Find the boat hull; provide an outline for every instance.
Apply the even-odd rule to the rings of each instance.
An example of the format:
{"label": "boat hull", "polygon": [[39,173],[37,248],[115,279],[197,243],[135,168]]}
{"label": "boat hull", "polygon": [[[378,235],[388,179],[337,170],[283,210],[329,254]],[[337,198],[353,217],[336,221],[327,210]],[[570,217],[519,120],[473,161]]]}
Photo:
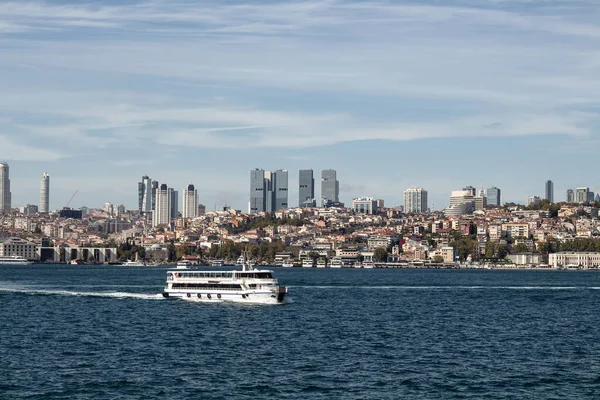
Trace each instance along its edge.
{"label": "boat hull", "polygon": [[163,297],[168,298],[178,298],[192,301],[213,302],[231,302],[251,304],[280,304],[284,302],[287,292],[286,287],[279,287],[277,291],[223,291],[213,290],[209,291],[195,290],[174,290],[172,289],[163,291]]}

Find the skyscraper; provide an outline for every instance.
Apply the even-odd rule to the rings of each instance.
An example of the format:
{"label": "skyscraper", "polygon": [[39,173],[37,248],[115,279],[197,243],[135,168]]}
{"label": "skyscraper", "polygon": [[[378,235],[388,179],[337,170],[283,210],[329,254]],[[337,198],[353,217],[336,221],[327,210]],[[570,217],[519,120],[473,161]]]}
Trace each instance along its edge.
{"label": "skyscraper", "polygon": [[551,180],[547,180],[545,186],[545,199],[552,203],[554,202],[554,188],[553,183]]}
{"label": "skyscraper", "polygon": [[566,202],[571,203],[575,202],[575,195],[573,189],[567,189],[566,194]]}
{"label": "skyscraper", "polygon": [[147,212],[152,210],[153,202],[153,183],[151,179],[147,176],[143,176],[141,182],[138,183],[138,208],[140,212]]}
{"label": "skyscraper", "polygon": [[404,193],[404,209],[405,213],[417,213],[426,212],[428,207],[428,193],[425,189],[421,188],[408,188]]}
{"label": "skyscraper", "polygon": [[496,206],[500,206],[501,204],[501,191],[498,187],[487,188],[487,205]]}
{"label": "skyscraper", "polygon": [[50,178],[48,174],[44,171],[40,184],[40,198],[39,213],[49,213],[49,184]]}
{"label": "skyscraper", "polygon": [[277,170],[272,174],[273,178],[273,185],[272,187],[274,199],[274,206],[272,211],[275,211],[288,208],[288,170]]}
{"label": "skyscraper", "polygon": [[178,191],[175,190],[169,187],[170,205],[171,209],[170,214],[170,219],[173,219],[178,218],[179,213],[178,202]]}
{"label": "skyscraper", "polygon": [[9,167],[7,163],[3,162],[0,165],[0,211],[11,211],[11,193],[10,188]]}
{"label": "skyscraper", "polygon": [[159,187],[159,182],[157,181],[151,181],[151,206],[151,210],[155,210],[156,204],[156,193]]}
{"label": "skyscraper", "polygon": [[256,169],[251,171],[250,182],[250,212],[255,213],[266,212],[266,186],[265,171],[262,169]]}
{"label": "skyscraper", "polygon": [[161,225],[165,225],[170,223],[171,217],[171,194],[169,189],[166,184],[161,184],[155,191],[155,195],[156,203],[155,208],[152,215],[152,226],[155,227]]}
{"label": "skyscraper", "polygon": [[182,218],[195,218],[198,214],[198,195],[197,191],[194,186],[195,185],[190,184],[184,189],[183,194],[183,203]]}
{"label": "skyscraper", "polygon": [[313,170],[312,169],[308,170],[299,170],[299,207],[316,207],[316,202],[314,192],[314,181]]}
{"label": "skyscraper", "polygon": [[324,207],[328,202],[339,203],[339,182],[337,179],[337,174],[335,170],[331,169],[327,170],[323,170],[321,176],[321,206]]}

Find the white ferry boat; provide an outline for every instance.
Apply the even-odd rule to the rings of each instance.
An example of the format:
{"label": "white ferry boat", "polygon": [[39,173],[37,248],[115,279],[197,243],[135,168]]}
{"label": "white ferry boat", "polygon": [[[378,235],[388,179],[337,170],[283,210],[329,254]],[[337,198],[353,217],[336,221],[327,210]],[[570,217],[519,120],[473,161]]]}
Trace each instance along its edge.
{"label": "white ferry boat", "polygon": [[343,264],[341,257],[333,257],[329,266],[331,268],[342,268]]}
{"label": "white ferry boat", "polygon": [[273,271],[254,269],[246,262],[240,271],[204,271],[198,270],[176,271],[168,271],[166,285],[162,295],[166,298],[170,297],[181,298],[199,301],[212,302],[226,301],[257,304],[275,304],[282,303],[287,293],[287,287],[279,285],[277,279],[273,278]]}
{"label": "white ferry boat", "polygon": [[145,264],[139,261],[136,261],[128,260],[124,262],[121,264],[124,266],[145,266]]}
{"label": "white ferry boat", "polygon": [[1,256],[0,259],[0,265],[28,265],[33,264],[32,262],[28,260],[23,257],[15,255],[10,255],[12,256]]}
{"label": "white ferry boat", "polygon": [[179,260],[181,261],[177,262],[176,267],[178,269],[187,269],[192,265],[191,261],[187,260],[183,259],[185,260]]}
{"label": "white ferry boat", "polygon": [[302,261],[302,267],[307,268],[312,268],[313,266],[313,260],[311,258],[307,258]]}

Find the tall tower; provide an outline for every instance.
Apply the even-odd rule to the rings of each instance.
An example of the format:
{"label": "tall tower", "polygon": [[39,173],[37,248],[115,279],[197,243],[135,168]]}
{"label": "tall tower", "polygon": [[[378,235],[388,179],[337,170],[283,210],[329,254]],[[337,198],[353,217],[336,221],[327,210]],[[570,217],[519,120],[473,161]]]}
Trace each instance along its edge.
{"label": "tall tower", "polygon": [[153,200],[153,189],[152,180],[147,176],[143,176],[141,182],[138,183],[138,204],[140,212],[147,212],[152,210]]}
{"label": "tall tower", "polygon": [[321,179],[321,206],[323,207],[329,202],[339,202],[339,181],[337,181],[337,175],[336,170],[330,169],[328,170],[322,170]]}
{"label": "tall tower", "polygon": [[171,217],[171,195],[170,190],[166,184],[161,184],[155,191],[155,196],[156,202],[155,209],[152,215],[152,226],[155,227],[161,225],[165,225],[170,223]]}
{"label": "tall tower", "polygon": [[193,184],[189,184],[183,191],[183,203],[182,218],[195,218],[198,214],[198,196],[197,191]]}
{"label": "tall tower", "polygon": [[274,206],[272,211],[276,211],[282,209],[288,209],[288,170],[277,170],[272,174],[273,178],[273,184],[272,188],[274,196]]}
{"label": "tall tower", "polygon": [[50,177],[45,171],[41,179],[40,188],[40,198],[39,213],[49,213],[49,189]]}
{"label": "tall tower", "polygon": [[419,213],[427,211],[428,203],[428,194],[426,190],[422,188],[408,188],[404,193],[404,209],[405,213]]}
{"label": "tall tower", "polygon": [[314,191],[314,181],[313,170],[312,169],[308,170],[299,170],[299,201],[298,203],[299,207],[316,207],[316,203]]}
{"label": "tall tower", "polygon": [[169,187],[170,205],[171,209],[170,214],[170,219],[174,219],[178,217],[179,213],[179,209],[178,207],[179,203],[178,198],[178,191],[175,190]]}
{"label": "tall tower", "polygon": [[10,188],[9,167],[7,163],[3,162],[0,165],[0,211],[11,211],[11,193]]}
{"label": "tall tower", "polygon": [[251,171],[250,182],[250,207],[249,209],[251,213],[258,213],[266,211],[266,201],[267,191],[265,175],[265,171],[262,169],[256,169]]}
{"label": "tall tower", "polygon": [[552,203],[554,202],[554,188],[553,183],[551,180],[547,180],[545,184],[545,199]]}
{"label": "tall tower", "polygon": [[487,188],[487,204],[489,205],[496,206],[500,206],[501,204],[501,191],[498,187]]}

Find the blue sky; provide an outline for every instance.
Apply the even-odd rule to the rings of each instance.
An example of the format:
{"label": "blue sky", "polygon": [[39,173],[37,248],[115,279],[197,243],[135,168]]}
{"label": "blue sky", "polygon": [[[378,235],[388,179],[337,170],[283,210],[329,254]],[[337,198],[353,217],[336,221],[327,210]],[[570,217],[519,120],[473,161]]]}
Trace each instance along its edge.
{"label": "blue sky", "polygon": [[524,202],[528,195],[543,195],[545,179],[554,179],[556,200],[563,200],[565,189],[584,185],[600,193],[595,160],[598,143],[600,76],[600,9],[596,0],[334,1],[150,1],[117,1],[25,1],[3,2],[0,12],[0,158],[10,164],[14,205],[39,202],[39,180],[45,170],[51,175],[51,208],[63,207],[76,189],[80,190],[72,205],[99,207],[105,202],[122,203],[129,208],[137,208],[137,182],[146,174],[179,190],[191,182],[198,187],[200,201],[210,208],[226,204],[247,210],[250,168],[290,170],[290,204],[297,203],[297,169],[337,169],[342,202],[363,195],[386,199],[386,205],[402,205],[402,192],[409,186],[425,187],[437,210],[448,205],[450,191],[467,185],[502,188],[504,200]]}

